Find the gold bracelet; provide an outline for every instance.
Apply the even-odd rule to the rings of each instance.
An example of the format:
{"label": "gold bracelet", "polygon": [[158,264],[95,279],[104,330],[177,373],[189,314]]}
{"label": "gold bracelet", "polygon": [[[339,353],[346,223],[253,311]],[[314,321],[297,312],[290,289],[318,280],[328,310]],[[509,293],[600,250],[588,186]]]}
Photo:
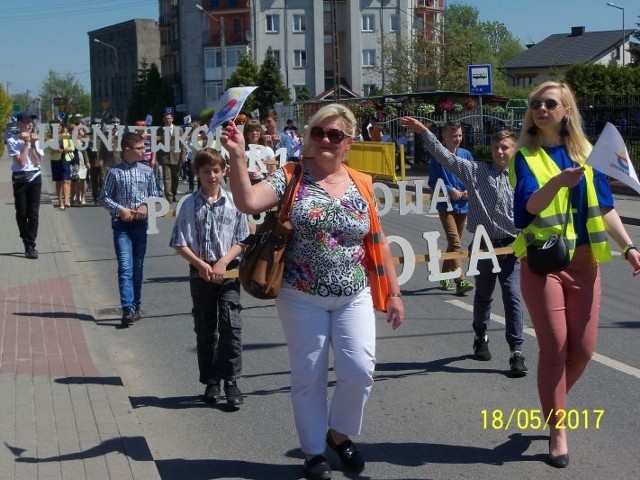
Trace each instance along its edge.
{"label": "gold bracelet", "polygon": [[402,293],[389,293],[388,296],[390,298],[398,298],[402,297]]}

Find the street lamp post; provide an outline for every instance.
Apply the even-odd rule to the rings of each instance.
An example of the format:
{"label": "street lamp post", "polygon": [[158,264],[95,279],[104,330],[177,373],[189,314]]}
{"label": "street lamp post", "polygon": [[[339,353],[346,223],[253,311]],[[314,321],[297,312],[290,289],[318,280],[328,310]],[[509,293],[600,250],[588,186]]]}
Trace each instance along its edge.
{"label": "street lamp post", "polygon": [[625,8],[623,7],[618,6],[611,2],[607,2],[607,6],[609,6],[613,8],[615,8],[622,11],[622,27],[623,31],[621,51],[622,59],[622,65],[624,68],[625,64],[625,45],[626,41],[625,18]]}
{"label": "street lamp post", "polygon": [[219,23],[220,31],[220,38],[221,60],[221,78],[222,90],[224,93],[226,81],[226,45],[224,23],[224,19],[223,15],[218,18],[215,17],[207,11],[199,4],[195,4],[195,7],[210,18]]}
{"label": "street lamp post", "polygon": [[117,74],[118,70],[118,63],[119,65],[118,54],[117,49],[113,46],[97,38],[94,38],[93,41],[100,44],[104,45],[112,49],[114,53],[114,61],[115,71]]}

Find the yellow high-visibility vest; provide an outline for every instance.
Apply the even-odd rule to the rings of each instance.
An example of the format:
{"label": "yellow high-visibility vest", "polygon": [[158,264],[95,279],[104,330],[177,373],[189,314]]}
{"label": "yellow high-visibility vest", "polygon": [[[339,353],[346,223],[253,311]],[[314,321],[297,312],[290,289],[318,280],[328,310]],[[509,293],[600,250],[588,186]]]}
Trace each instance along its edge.
{"label": "yellow high-visibility vest", "polygon": [[[534,241],[543,241],[554,235],[561,234],[566,227],[565,238],[570,251],[570,258],[572,258],[575,250],[576,235],[573,223],[573,208],[567,216],[568,199],[570,194],[569,188],[563,187],[558,192],[550,204],[534,218],[530,224],[518,234],[512,246],[515,255],[519,257],[526,256],[526,246]],[[586,227],[592,252],[598,262],[608,261],[612,258],[593,180],[595,175],[591,166],[584,164],[585,171],[587,202],[587,218]],[[541,147],[534,153],[522,146],[519,150],[540,186],[544,185],[555,176],[559,174],[560,170],[557,165]],[[509,176],[511,184],[515,187],[516,181],[514,168],[510,168]]]}

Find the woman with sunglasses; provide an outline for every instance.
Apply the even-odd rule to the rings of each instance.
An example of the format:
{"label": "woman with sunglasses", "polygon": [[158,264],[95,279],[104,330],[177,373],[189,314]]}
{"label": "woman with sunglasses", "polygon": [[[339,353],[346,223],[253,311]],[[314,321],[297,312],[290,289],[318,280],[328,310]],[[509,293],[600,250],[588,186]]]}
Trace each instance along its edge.
{"label": "woman with sunglasses", "polygon": [[[374,309],[386,312],[386,320],[396,330],[404,319],[404,309],[389,246],[382,231],[374,202],[371,177],[343,165],[353,141],[356,125],[353,113],[343,105],[331,104],[322,108],[310,119],[303,143],[302,175],[297,186],[290,218],[293,225],[293,234],[287,250],[282,289],[276,303],[287,342],[291,367],[291,388],[295,422],[302,449],[305,455],[304,474],[307,479],[331,479],[331,469],[324,454],[327,445],[336,452],[347,470],[358,473],[364,469],[364,459],[348,436],[360,434],[364,408],[372,386],[375,361],[375,322]],[[239,209],[250,214],[262,212],[278,204],[297,164],[290,162],[270,175],[265,181],[252,185],[247,173],[244,140],[232,123],[221,135],[221,142],[231,156],[231,189]],[[327,405],[329,350],[333,350],[336,385],[330,405]]]}
{"label": "woman with sunglasses", "polygon": [[[543,413],[550,427],[548,463],[557,468],[567,467],[569,463],[567,432],[564,422],[568,392],[581,376],[595,350],[601,294],[601,280],[598,262],[611,260],[611,256],[605,232],[618,244],[626,261],[630,263],[634,276],[640,274],[640,257],[614,208],[613,197],[605,175],[587,165],[586,161],[592,148],[581,127],[582,121],[573,94],[567,84],[549,81],[540,85],[531,93],[516,154],[510,168],[510,179],[514,187],[514,223],[521,231],[513,244],[514,254],[522,258],[521,290],[535,328],[539,346],[537,385]],[[570,263],[565,267],[547,274],[535,274],[527,258],[527,245],[534,240],[543,241],[564,231],[569,249]]]}

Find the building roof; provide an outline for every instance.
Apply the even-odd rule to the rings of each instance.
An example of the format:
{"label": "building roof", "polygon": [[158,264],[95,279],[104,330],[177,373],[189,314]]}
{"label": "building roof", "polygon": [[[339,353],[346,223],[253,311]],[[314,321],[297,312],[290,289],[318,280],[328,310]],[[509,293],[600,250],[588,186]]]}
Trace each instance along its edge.
{"label": "building roof", "polygon": [[580,63],[592,62],[599,59],[607,52],[621,43],[623,32],[626,40],[634,32],[630,30],[620,30],[589,32],[585,32],[583,27],[572,27],[572,33],[553,34],[529,48],[514,58],[504,63],[501,67],[506,69],[535,67],[564,66]]}

